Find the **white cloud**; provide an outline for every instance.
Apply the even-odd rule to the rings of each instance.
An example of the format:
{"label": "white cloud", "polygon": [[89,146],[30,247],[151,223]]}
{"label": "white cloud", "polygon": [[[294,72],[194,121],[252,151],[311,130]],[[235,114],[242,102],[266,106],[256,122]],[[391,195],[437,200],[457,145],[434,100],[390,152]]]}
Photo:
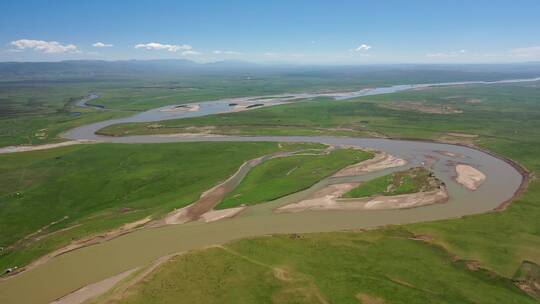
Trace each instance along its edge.
{"label": "white cloud", "polygon": [[531,46],[533,47],[517,48],[510,50],[510,54],[513,56],[518,57],[540,57],[540,46]]}
{"label": "white cloud", "polygon": [[373,47],[371,46],[366,44],[362,44],[360,45],[356,48],[353,50],[357,52],[366,51],[370,50]]}
{"label": "white cloud", "polygon": [[218,50],[214,50],[213,53],[219,55],[243,55],[243,53],[242,52],[232,51],[226,51]]}
{"label": "white cloud", "polygon": [[13,41],[9,44],[13,46],[17,49],[22,50],[29,49],[45,53],[79,53],[80,51],[77,46],[73,44],[69,44],[63,45],[58,42],[54,41],[33,40],[25,39]]}
{"label": "white cloud", "polygon": [[91,45],[94,47],[99,48],[113,47],[115,45],[111,44],[107,44],[102,42],[97,42]]}
{"label": "white cloud", "polygon": [[150,43],[143,44],[139,44],[135,45],[136,50],[137,49],[142,48],[140,49],[153,50],[166,50],[172,52],[176,52],[181,50],[186,51],[192,50],[192,46],[190,45],[185,44],[179,45],[163,44],[154,42],[150,42]]}
{"label": "white cloud", "polygon": [[267,52],[263,54],[264,56],[271,57],[277,57],[280,55],[277,53],[271,52]]}
{"label": "white cloud", "polygon": [[184,56],[197,56],[202,54],[202,53],[197,51],[191,50],[187,50],[180,53]]}

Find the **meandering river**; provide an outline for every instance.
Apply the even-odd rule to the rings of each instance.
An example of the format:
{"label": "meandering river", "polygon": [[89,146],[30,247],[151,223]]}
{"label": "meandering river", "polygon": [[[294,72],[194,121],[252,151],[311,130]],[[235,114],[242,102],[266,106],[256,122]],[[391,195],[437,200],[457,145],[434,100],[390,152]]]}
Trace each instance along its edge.
{"label": "meandering river", "polygon": [[[521,185],[522,176],[511,164],[484,152],[463,146],[438,143],[385,139],[336,137],[266,136],[198,136],[194,137],[176,136],[151,136],[108,137],[95,135],[95,131],[103,127],[117,123],[128,122],[154,121],[229,112],[231,99],[216,101],[200,102],[200,112],[166,112],[156,109],[137,114],[131,117],[101,122],[77,128],[63,135],[70,139],[123,143],[156,143],[202,141],[261,141],[284,142],[314,142],[335,145],[346,145],[381,150],[407,160],[409,168],[427,161],[433,163],[433,172],[447,184],[450,198],[447,203],[400,210],[348,211],[308,211],[296,213],[273,213],[271,209],[289,202],[301,199],[323,185],[319,184],[312,188],[277,201],[251,207],[238,217],[210,223],[198,222],[140,230],[103,243],[72,251],[52,259],[48,262],[0,283],[0,303],[47,303],[84,286],[122,272],[148,263],[164,255],[226,242],[241,238],[276,233],[295,233],[320,232],[373,227],[391,224],[402,224],[451,218],[491,211],[505,201],[511,198]],[[321,96],[329,96],[339,99],[370,95],[390,93],[424,87],[484,83],[489,84],[540,80],[536,78],[490,82],[468,82],[396,86],[385,88],[366,89],[359,92],[314,94],[288,94],[265,100],[272,105],[288,102],[291,96],[298,98],[311,98]],[[477,191],[466,190],[452,180],[455,163],[470,164],[485,173],[488,179]],[[391,169],[365,175],[360,179],[368,179],[388,173]],[[323,183],[332,183],[331,178]]]}

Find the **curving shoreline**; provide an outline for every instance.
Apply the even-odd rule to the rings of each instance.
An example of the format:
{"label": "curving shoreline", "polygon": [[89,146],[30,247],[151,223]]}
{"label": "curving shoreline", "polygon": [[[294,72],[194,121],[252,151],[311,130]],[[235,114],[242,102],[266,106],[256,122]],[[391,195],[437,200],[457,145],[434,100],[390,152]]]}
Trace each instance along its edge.
{"label": "curving shoreline", "polygon": [[[310,142],[351,144],[366,148],[378,148],[382,151],[394,149],[412,164],[417,163],[426,158],[415,152],[416,147],[422,147],[432,152],[443,149],[439,146],[446,145],[445,149],[457,153],[472,154],[474,161],[480,161],[483,165],[496,164],[490,157],[508,165],[520,175],[519,182],[515,178],[516,185],[505,185],[506,194],[513,193],[501,203],[498,199],[488,204],[465,211],[456,209],[459,204],[454,201],[438,211],[438,206],[429,206],[395,212],[381,213],[377,211],[369,211],[374,216],[386,216],[379,221],[368,221],[362,213],[354,212],[349,214],[329,211],[328,218],[343,221],[321,226],[310,226],[320,220],[321,216],[309,212],[300,216],[279,215],[272,218],[278,223],[284,223],[284,227],[267,230],[262,228],[258,220],[267,218],[263,216],[242,213],[233,219],[222,222],[203,224],[213,228],[205,228],[200,231],[201,225],[191,225],[187,228],[177,226],[173,229],[156,229],[150,232],[139,231],[115,238],[110,242],[101,242],[95,246],[88,246],[79,250],[71,251],[51,260],[53,265],[45,263],[34,269],[22,273],[18,276],[14,276],[17,282],[6,285],[8,281],[0,283],[0,291],[9,291],[11,286],[23,287],[29,278],[37,278],[43,275],[50,275],[47,271],[57,272],[58,278],[46,282],[45,286],[54,286],[56,292],[72,290],[74,286],[84,286],[100,277],[104,278],[118,270],[125,268],[128,264],[110,265],[110,269],[79,278],[78,281],[62,283],[61,275],[67,271],[56,271],[58,264],[69,265],[79,265],[72,271],[77,271],[83,265],[71,263],[83,256],[91,256],[88,252],[113,252],[111,248],[118,248],[120,243],[131,242],[141,236],[154,235],[159,235],[163,236],[173,231],[179,232],[184,236],[205,234],[217,231],[211,229],[237,229],[248,227],[255,228],[253,232],[240,232],[236,230],[231,234],[226,234],[219,238],[209,237],[208,242],[217,243],[262,233],[285,233],[289,231],[307,232],[312,231],[328,231],[369,227],[378,227],[389,223],[400,224],[420,221],[453,218],[474,214],[503,210],[520,195],[526,190],[530,177],[527,170],[515,162],[511,160],[481,148],[464,144],[448,144],[435,141],[424,140],[374,139],[338,137],[268,137],[200,136],[195,136],[188,138],[176,137],[137,136],[126,138],[106,138],[98,135],[97,142],[130,143],[132,139],[142,143],[175,142],[202,141],[282,141],[297,142],[306,141]],[[298,221],[305,221],[310,224],[303,227],[298,227]],[[40,299],[50,298],[49,292],[41,294]],[[164,251],[152,250],[152,256],[159,255]],[[366,221],[354,224],[355,216]],[[486,194],[486,190],[481,188],[478,192],[480,196]],[[183,250],[199,245],[182,245]],[[430,212],[434,213],[433,217],[426,217]],[[140,255],[141,261],[149,257]],[[451,187],[450,193],[457,190]],[[463,152],[459,147],[467,148]],[[178,237],[168,236],[172,240]],[[436,161],[437,165],[441,165],[440,161]],[[444,213],[445,210],[453,212]],[[444,174],[439,168],[439,173]],[[143,243],[142,246],[150,246]]]}

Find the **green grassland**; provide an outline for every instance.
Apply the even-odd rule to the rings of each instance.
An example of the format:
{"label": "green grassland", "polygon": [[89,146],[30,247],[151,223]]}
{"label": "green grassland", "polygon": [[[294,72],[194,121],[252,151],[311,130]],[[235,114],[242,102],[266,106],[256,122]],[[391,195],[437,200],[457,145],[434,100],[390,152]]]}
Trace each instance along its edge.
{"label": "green grassland", "polygon": [[[251,111],[160,122],[161,128],[147,128],[145,123],[118,125],[109,126],[99,132],[114,135],[121,135],[127,132],[131,134],[171,133],[194,132],[194,127],[216,126],[216,133],[255,135],[319,135],[323,134],[361,136],[373,136],[374,133],[382,136],[437,139],[448,132],[472,133],[487,136],[504,136],[511,139],[517,131],[520,137],[535,136],[534,130],[540,127],[540,111],[537,100],[538,87],[534,84],[466,86],[457,88],[446,87],[359,98],[349,101],[334,101],[327,98],[320,98],[313,102],[299,103],[252,110]],[[411,111],[389,109],[384,105],[398,103],[421,102],[436,106],[448,105],[464,112],[459,114],[433,114]],[[187,132],[186,127],[192,127]]]}
{"label": "green grassland", "polygon": [[[361,89],[370,84],[366,77],[359,81],[353,77],[343,76],[330,80],[320,77],[296,75],[280,76],[263,74],[251,77],[242,74],[234,75],[164,76],[117,77],[108,79],[104,77],[90,79],[80,78],[58,78],[46,80],[0,80],[0,146],[27,144],[38,144],[61,141],[59,134],[72,128],[93,122],[130,115],[149,109],[167,105],[212,100],[233,97],[267,95],[288,92],[321,91],[348,89]],[[106,111],[77,107],[75,102],[92,92],[97,93],[101,97],[88,103],[105,107]]]}
{"label": "green grassland", "polygon": [[[151,216],[155,218],[175,208],[186,206],[197,199],[201,193],[234,173],[244,161],[279,151],[288,151],[319,146],[312,144],[238,143],[178,143],[178,144],[137,145],[107,144],[80,145],[41,151],[0,155],[0,245],[3,249],[0,253],[0,270],[14,265],[21,266],[35,258],[82,237],[118,227],[123,224]],[[46,227],[30,238],[24,238]]]}
{"label": "green grassland", "polygon": [[273,200],[286,195],[308,188],[320,180],[334,173],[338,170],[352,164],[363,161],[372,157],[372,153],[350,149],[340,149],[332,151],[328,154],[314,155],[297,155],[280,158],[276,158],[265,162],[251,170],[240,184],[223,199],[216,209],[222,209],[240,206],[241,205],[251,205]]}
{"label": "green grassland", "polygon": [[441,247],[420,241],[411,240],[412,234],[405,229],[387,229],[361,233],[334,233],[298,235],[283,235],[238,241],[227,245],[194,252],[179,256],[161,266],[153,275],[130,290],[124,299],[108,303],[334,303],[531,303],[537,303],[512,284],[511,280],[485,270],[471,271],[465,262],[452,262],[452,257]]}
{"label": "green grassland", "polygon": [[368,197],[378,195],[383,195],[388,196],[429,191],[436,189],[440,186],[440,181],[434,177],[430,171],[422,167],[417,167],[402,171],[393,173],[370,180],[364,183],[344,194],[344,198],[355,198]]}
{"label": "green grassland", "polygon": [[[240,241],[221,248],[204,250],[177,258],[135,289],[126,300],[130,303],[175,302],[225,303],[278,302],[317,302],[323,298],[335,303],[358,303],[362,295],[392,303],[526,303],[535,302],[512,285],[513,276],[524,277],[522,263],[540,264],[540,182],[533,178],[526,193],[517,199],[507,210],[457,219],[409,225],[372,231],[267,237]],[[45,151],[0,156],[0,232],[3,246],[9,246],[21,238],[55,221],[62,220],[44,232],[52,232],[69,227],[75,227],[13,251],[4,249],[0,255],[0,269],[25,263],[76,238],[115,227],[151,215],[156,216],[193,200],[203,191],[234,172],[242,161],[277,150],[277,145],[255,144],[248,149],[242,144],[224,144],[219,148],[203,143],[170,145],[85,145]],[[143,124],[112,126],[110,133],[181,133],[187,126],[206,127],[215,125],[220,132],[234,134],[292,134],[375,135],[404,138],[443,140],[471,143],[517,161],[537,176],[540,172],[540,82],[499,85],[447,87],[368,97],[338,102],[326,99],[230,114],[163,122],[164,128],[150,130]],[[17,107],[17,114],[1,117],[0,146],[17,143],[34,143],[58,140],[54,134],[88,120],[104,119],[98,115],[125,115],[125,111],[82,114],[68,120],[44,140],[32,139],[36,131],[56,125],[71,115],[72,109],[62,112],[73,96],[82,96],[99,85],[85,85],[81,88],[44,94],[9,93],[22,96],[13,109],[28,101],[26,108],[33,108],[30,98],[42,96],[52,104],[31,115]],[[146,93],[131,100],[120,100],[130,86],[118,89],[118,84],[111,84],[108,91],[102,86],[103,99],[95,101],[120,110],[138,110],[164,103],[195,101],[190,98],[142,99],[163,94]],[[454,114],[436,114],[388,108],[391,104],[413,102],[454,108],[463,112]],[[473,134],[478,138],[467,138],[447,134],[451,132]],[[429,242],[409,239],[414,235],[424,235]],[[465,260],[474,260],[480,266],[467,267]],[[286,274],[275,275],[274,268],[284,269]],[[18,99],[2,97],[2,103]]]}
{"label": "green grassland", "polygon": [[[285,93],[359,90],[367,87],[386,86],[398,84],[455,81],[480,79],[484,80],[532,76],[527,73],[464,72],[448,70],[417,70],[413,69],[395,70],[384,68],[371,70],[359,69],[331,69],[285,70],[224,73],[197,73],[192,75],[151,72],[138,73],[133,71],[117,74],[113,71],[96,72],[107,68],[108,63],[99,63],[92,72],[77,69],[77,63],[71,63],[63,73],[61,69],[50,72],[35,70],[35,74],[0,77],[0,146],[27,144],[38,144],[61,141],[59,134],[74,127],[97,121],[131,115],[137,112],[166,105],[212,100],[234,97],[269,95]],[[328,122],[329,116],[323,117],[305,116],[323,112],[303,110],[301,106],[288,109],[300,110],[302,119],[295,121],[292,113],[274,112],[284,117],[266,118],[262,124],[255,119],[259,114],[253,117],[241,115],[212,124],[222,125],[220,132],[251,134],[287,134],[291,132],[305,135],[327,133],[326,125],[342,125],[338,116],[334,122]],[[106,107],[107,111],[78,108],[73,103],[91,92],[99,93],[100,98],[89,103]],[[150,132],[182,132],[186,125],[169,123],[164,126],[170,130],[157,129]],[[347,134],[366,135],[363,131],[355,128],[354,132],[333,130],[333,134],[343,135]],[[194,125],[204,125],[205,119]],[[138,132],[149,132],[142,127]],[[323,118],[320,122],[315,118]]]}
{"label": "green grassland", "polygon": [[[512,279],[535,276],[523,274],[524,269],[538,269],[524,266],[540,263],[540,183],[534,176],[526,192],[515,200],[506,210],[456,219],[415,224],[366,232],[351,232],[303,235],[299,237],[276,236],[237,241],[226,246],[227,250],[211,248],[177,258],[159,271],[149,280],[135,287],[125,303],[150,303],[195,298],[201,303],[248,303],[255,298],[270,303],[283,299],[283,294],[291,295],[292,303],[317,302],[322,297],[331,303],[358,303],[356,295],[364,294],[371,298],[362,303],[399,303],[530,303],[536,301],[516,288]],[[193,119],[186,123],[205,125],[232,125],[236,130],[260,128],[264,130],[278,128],[283,133],[294,134],[317,127],[327,128],[329,135],[336,126],[351,128],[355,132],[369,131],[394,137],[443,140],[470,143],[517,161],[535,176],[540,175],[540,82],[508,85],[452,87],[367,97],[351,102],[337,102],[324,101],[275,107],[248,112]],[[380,104],[413,101],[454,107],[464,112],[459,114],[435,114],[384,108]],[[285,269],[292,280],[279,279],[272,268]],[[476,139],[451,136],[447,132],[459,132],[478,135]],[[419,235],[425,242],[409,238]],[[233,118],[241,120],[239,124],[233,123]]]}
{"label": "green grassland", "polygon": [[101,86],[101,83],[59,82],[24,82],[6,83],[0,82],[0,146],[27,144],[38,144],[62,141],[59,134],[69,129],[82,125],[98,121],[129,115],[131,112],[121,111],[99,111],[94,109],[77,107],[74,103],[87,95],[95,88]]}

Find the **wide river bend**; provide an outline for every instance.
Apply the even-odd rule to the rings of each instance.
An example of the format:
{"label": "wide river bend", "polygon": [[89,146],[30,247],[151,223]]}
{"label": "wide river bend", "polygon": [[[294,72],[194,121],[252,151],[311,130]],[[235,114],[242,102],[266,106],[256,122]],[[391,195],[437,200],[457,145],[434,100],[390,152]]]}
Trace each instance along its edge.
{"label": "wide river bend", "polygon": [[[450,198],[447,203],[400,210],[348,211],[308,211],[296,213],[273,213],[273,208],[302,198],[326,184],[333,183],[332,179],[327,179],[307,190],[276,201],[251,207],[245,212],[234,218],[210,223],[197,222],[139,230],[103,243],[72,251],[52,259],[48,262],[0,283],[0,303],[48,303],[79,288],[136,267],[147,264],[161,256],[247,237],[276,233],[297,233],[320,232],[373,227],[392,224],[403,224],[452,218],[491,211],[505,201],[511,199],[522,183],[522,176],[513,166],[503,160],[481,151],[463,146],[438,143],[387,139],[337,137],[267,136],[153,136],[106,137],[93,134],[96,130],[109,125],[123,122],[154,121],[229,112],[231,99],[199,103],[200,112],[166,112],[155,109],[126,118],[101,122],[73,129],[63,136],[70,139],[118,143],[153,143],[211,141],[237,141],[308,142],[353,146],[381,150],[407,160],[407,167],[418,165],[424,162],[432,162],[434,174],[447,184]],[[485,183],[476,191],[468,191],[453,181],[455,163],[466,163],[479,169],[487,175]],[[493,82],[469,82],[397,86],[386,88],[368,89],[357,92],[324,94],[339,99],[370,95],[390,93],[422,87],[477,83],[502,83],[540,80],[536,78]],[[364,175],[361,179],[370,179],[404,167]],[[323,94],[295,94],[296,99],[301,95],[308,99]],[[269,101],[271,105],[283,103],[279,96]],[[285,94],[288,99],[293,94]]]}

